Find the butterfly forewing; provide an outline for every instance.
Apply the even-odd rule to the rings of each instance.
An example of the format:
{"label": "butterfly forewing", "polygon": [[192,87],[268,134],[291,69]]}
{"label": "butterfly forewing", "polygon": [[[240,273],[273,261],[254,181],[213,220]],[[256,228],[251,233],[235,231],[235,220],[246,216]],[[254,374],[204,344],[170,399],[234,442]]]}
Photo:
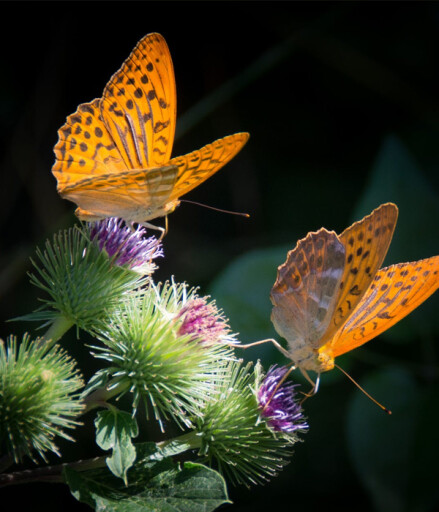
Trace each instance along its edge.
{"label": "butterfly forewing", "polygon": [[113,76],[105,88],[101,104],[101,112],[108,130],[122,155],[127,167],[133,169],[156,167],[166,163],[170,159],[174,137],[176,118],[176,93],[173,66],[168,47],[163,37],[154,33],[142,38],[119,70]]}
{"label": "butterfly forewing", "polygon": [[339,237],[346,251],[345,267],[340,284],[340,290],[334,314],[329,328],[322,340],[322,345],[330,340],[348,319],[359,303],[369,287],[376,273],[380,267],[387,253],[394,231],[398,214],[398,209],[394,204],[388,203],[380,206],[371,213],[345,230]]}
{"label": "butterfly forewing", "polygon": [[305,238],[299,241],[295,249],[289,252],[285,263],[278,268],[278,276],[271,292],[271,299],[273,304],[272,321],[278,333],[288,341],[293,356],[295,349],[306,344],[317,349],[320,345],[320,341],[333,315],[339,288],[339,284],[343,273],[345,256],[344,248],[335,233],[322,229],[315,233],[311,233]]}
{"label": "butterfly forewing", "polygon": [[99,104],[100,99],[95,99],[93,102],[79,105],[77,111],[68,117],[65,123],[58,132],[59,139],[54,149],[56,159],[52,171],[58,182],[58,190],[62,195],[65,187],[72,185],[86,178],[128,170],[105,126],[100,115]]}
{"label": "butterfly forewing", "polygon": [[236,133],[236,134],[225,137],[205,146],[197,151],[172,159],[168,164],[175,165],[179,168],[175,189],[171,195],[171,199],[176,199],[187,193],[207,179],[219,170],[235,156],[240,151],[247,141],[249,137],[249,133]]}
{"label": "butterfly forewing", "polygon": [[414,262],[393,265],[378,271],[365,295],[355,311],[331,345],[334,357],[349,351],[365,343],[386,330],[410,313],[431,295],[439,286],[439,256]]}

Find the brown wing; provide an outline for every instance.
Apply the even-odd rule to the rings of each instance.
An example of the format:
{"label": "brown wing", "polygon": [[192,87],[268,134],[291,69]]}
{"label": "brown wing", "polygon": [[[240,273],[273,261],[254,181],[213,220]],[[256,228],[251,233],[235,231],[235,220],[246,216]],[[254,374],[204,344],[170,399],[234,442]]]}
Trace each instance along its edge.
{"label": "brown wing", "polygon": [[308,234],[306,238],[300,240],[294,250],[289,252],[285,263],[278,268],[277,279],[271,291],[271,299],[273,306],[271,318],[277,332],[287,340],[292,354],[301,346],[306,345],[316,348],[320,347],[320,341],[326,330],[333,315],[344,267],[345,251],[336,234],[321,228],[318,232]]}
{"label": "brown wing", "polygon": [[105,88],[100,106],[103,119],[110,134],[121,154],[128,169],[156,167],[166,164],[170,158],[174,139],[176,119],[176,88],[172,61],[167,44],[161,35],[154,33],[142,38],[122,66],[113,76]]}
{"label": "brown wing", "polygon": [[55,162],[52,171],[58,182],[58,190],[62,195],[65,187],[87,178],[127,170],[121,155],[116,147],[101,118],[99,107],[99,98],[89,103],[81,104],[75,113],[69,116],[58,132],[59,139],[54,148],[55,156]]}
{"label": "brown wing", "polygon": [[354,311],[369,287],[375,275],[382,263],[388,250],[396,224],[398,213],[397,207],[391,203],[386,203],[377,208],[370,214],[346,229],[339,237],[341,242],[345,248],[346,254],[345,266],[340,285],[340,291],[332,320],[328,330],[322,340],[322,345],[333,338]]}
{"label": "brown wing", "polygon": [[393,265],[378,271],[370,287],[355,311],[331,345],[334,357],[347,352],[367,342],[392,326],[416,308],[432,294],[439,286],[439,256],[429,258],[415,262]]}
{"label": "brown wing", "polygon": [[198,150],[182,156],[174,158],[169,161],[169,165],[174,165],[178,167],[179,171],[174,191],[171,195],[171,199],[175,200],[187,193],[206,180],[220,169],[226,164],[240,151],[247,141],[249,137],[249,133],[238,133],[217,140],[214,142],[205,146]]}

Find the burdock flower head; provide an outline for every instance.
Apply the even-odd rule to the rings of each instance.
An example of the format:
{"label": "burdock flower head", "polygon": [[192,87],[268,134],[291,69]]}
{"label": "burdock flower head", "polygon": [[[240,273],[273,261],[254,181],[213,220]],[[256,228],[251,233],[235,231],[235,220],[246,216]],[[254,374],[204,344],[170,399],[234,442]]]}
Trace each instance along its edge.
{"label": "burdock flower head", "polygon": [[[280,381],[276,373],[274,388],[273,371],[268,376],[268,381],[263,378],[262,369],[259,362],[253,370],[251,363],[243,367],[240,361],[231,361],[225,378],[218,381],[216,393],[207,395],[201,413],[194,420],[200,445],[200,455],[204,456],[208,463],[217,468],[234,483],[247,485],[263,483],[273,477],[287,464],[292,452],[291,448],[299,439],[296,431],[305,429],[307,426],[301,414],[299,406],[293,402],[294,395],[290,386],[280,387],[285,396],[283,400],[279,400],[278,393],[275,387]],[[267,420],[265,415],[261,417],[261,395],[268,405],[268,398],[273,397],[274,391],[278,410],[270,409],[270,419],[275,418],[281,428],[274,428]],[[284,416],[284,423],[278,421],[281,411]]]}
{"label": "burdock flower head", "polygon": [[47,241],[44,248],[36,251],[37,260],[33,261],[36,272],[30,276],[32,283],[48,294],[50,298],[41,298],[45,305],[38,311],[21,318],[54,322],[55,327],[50,334],[55,341],[71,324],[87,330],[93,329],[96,322],[111,315],[125,297],[138,291],[149,279],[149,275],[154,269],[153,259],[163,254],[160,243],[155,237],[143,238],[145,231],[142,227],[134,231],[122,225],[122,221],[112,218],[81,228],[75,227],[60,232],[54,236],[52,241]]}
{"label": "burdock flower head", "polygon": [[163,257],[163,250],[160,241],[154,236],[145,239],[146,229],[139,225],[135,231],[123,225],[123,219],[114,218],[109,218],[90,224],[90,238],[97,243],[101,251],[105,251],[117,266],[125,266],[142,274],[152,274],[156,267],[152,260],[158,257]]}
{"label": "burdock flower head", "polygon": [[[213,343],[214,332],[217,338],[234,338],[216,327],[205,319],[211,316],[219,321],[214,314],[218,311],[203,301],[199,303],[195,290],[183,283],[167,282],[163,284],[155,284],[151,281],[142,291],[127,298],[107,321],[96,323],[96,336],[103,344],[93,347],[95,356],[108,362],[109,366],[100,372],[99,378],[103,376],[107,383],[107,397],[120,396],[127,392],[131,393],[134,413],[140,402],[144,402],[147,415],[152,411],[162,428],[163,421],[172,418],[180,425],[190,425],[189,416],[197,413],[206,396],[211,396],[226,370],[229,360],[234,358],[233,352],[227,343]],[[196,314],[186,325],[184,320],[195,303],[195,312],[205,311],[198,322]],[[186,311],[181,322],[180,311]],[[211,342],[204,342],[208,337]]]}
{"label": "burdock flower head", "polygon": [[265,376],[258,390],[258,400],[261,412],[261,416],[266,419],[268,426],[278,432],[289,433],[306,430],[309,427],[304,418],[301,406],[296,401],[295,385],[290,382],[282,382],[289,370],[287,367],[278,367],[274,365],[269,370]]}
{"label": "burdock flower head", "polygon": [[191,335],[193,339],[199,339],[200,343],[207,345],[211,345],[217,343],[232,345],[238,344],[234,334],[232,334],[228,323],[222,312],[217,307],[213,301],[208,302],[208,297],[195,297],[186,301],[177,314],[177,320],[181,320],[181,324],[178,331],[178,335]]}

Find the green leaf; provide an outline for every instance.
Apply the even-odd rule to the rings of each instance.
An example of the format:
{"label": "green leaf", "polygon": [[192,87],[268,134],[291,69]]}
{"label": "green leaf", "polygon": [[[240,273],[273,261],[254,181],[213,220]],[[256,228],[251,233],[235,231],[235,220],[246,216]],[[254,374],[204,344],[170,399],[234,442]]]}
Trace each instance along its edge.
{"label": "green leaf", "polygon": [[118,512],[209,512],[226,503],[230,503],[223,478],[216,472],[200,464],[186,463],[181,468],[167,458],[153,463],[138,463],[130,469],[129,476],[130,484],[125,486],[121,480],[114,477],[107,469],[91,470],[79,473],[67,468],[64,473],[65,479],[69,486],[74,497],[80,501],[87,503],[97,511]]}
{"label": "green leaf", "polygon": [[363,484],[369,491],[374,501],[376,510],[398,512],[406,510],[411,468],[411,459],[413,451],[420,398],[416,383],[411,375],[399,366],[370,376],[361,384],[369,393],[392,410],[392,416],[387,415],[360,393],[355,393],[350,405],[347,419],[348,441],[355,468]]}
{"label": "green leaf", "polygon": [[128,413],[112,408],[112,409],[99,412],[95,421],[96,431],[96,441],[99,447],[105,450],[112,450],[112,456],[106,459],[107,465],[114,475],[124,480],[127,485],[127,471],[133,464],[136,459],[136,450],[130,439],[138,435],[138,428],[135,419]]}

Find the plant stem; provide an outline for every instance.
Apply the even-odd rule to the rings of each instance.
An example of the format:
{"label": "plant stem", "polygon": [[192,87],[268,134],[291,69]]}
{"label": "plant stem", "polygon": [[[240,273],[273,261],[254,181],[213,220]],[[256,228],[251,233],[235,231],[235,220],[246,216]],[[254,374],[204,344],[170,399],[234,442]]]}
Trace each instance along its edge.
{"label": "plant stem", "polygon": [[105,467],[106,463],[106,456],[92,458],[91,459],[51,466],[49,466],[32,470],[27,470],[0,475],[0,488],[6,486],[26,483],[38,481],[43,482],[50,482],[54,483],[59,482],[63,482],[62,472],[64,468],[74,469],[76,471],[84,471],[98,468]]}
{"label": "plant stem", "polygon": [[172,439],[167,440],[157,443],[157,445],[166,456],[170,456],[178,454],[188,450],[197,449],[201,447],[201,437],[194,431],[190,432],[182,435]]}
{"label": "plant stem", "polygon": [[74,322],[65,318],[66,317],[60,316],[56,318],[42,338],[48,342],[52,345],[57,341],[73,326]]}
{"label": "plant stem", "polygon": [[108,386],[99,388],[94,391],[84,399],[84,403],[85,407],[81,414],[84,414],[95,408],[100,407],[108,407],[107,401],[114,396],[122,393],[128,386],[128,384],[123,386],[121,385],[116,386],[109,390]]}
{"label": "plant stem", "polygon": [[[99,457],[73,462],[39,468],[32,470],[27,470],[4,474],[0,474],[0,488],[11,485],[15,485],[38,481],[40,482],[55,483],[64,482],[62,473],[64,468],[68,468],[80,472],[92,469],[102,468],[106,466],[107,455]],[[201,438],[193,431],[172,439],[163,441],[156,445],[166,457],[173,456],[188,450],[201,448]]]}

